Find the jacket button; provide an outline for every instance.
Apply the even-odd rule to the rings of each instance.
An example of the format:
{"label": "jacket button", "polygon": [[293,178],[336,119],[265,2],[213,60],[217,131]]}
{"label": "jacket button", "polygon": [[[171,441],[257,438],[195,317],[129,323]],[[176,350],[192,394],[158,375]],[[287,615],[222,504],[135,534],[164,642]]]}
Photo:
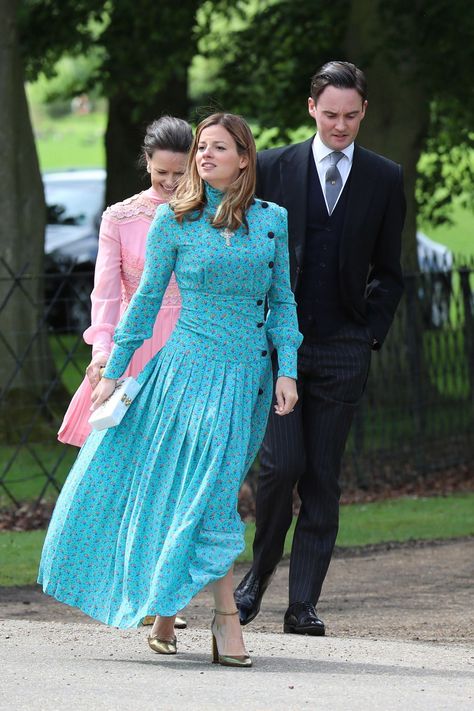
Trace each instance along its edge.
{"label": "jacket button", "polygon": [[262,356],[266,356],[267,354],[267,350],[262,350],[261,353]]}
{"label": "jacket button", "polygon": [[261,388],[259,388],[258,393],[258,395],[262,395],[263,393],[263,389]]}
{"label": "jacket button", "polygon": [[266,208],[268,207],[268,203],[266,202],[262,202],[261,205],[262,208]]}
{"label": "jacket button", "polygon": [[274,232],[270,231],[269,233],[268,231],[268,236],[271,240],[272,239],[275,237]]}
{"label": "jacket button", "polygon": [[273,268],[274,264],[273,260],[272,262],[271,260],[268,264],[269,268]]}
{"label": "jacket button", "polygon": [[263,300],[261,299],[257,300],[257,305],[259,305],[259,306],[263,304]]}
{"label": "jacket button", "polygon": [[259,328],[263,327],[264,323],[263,322],[259,322],[258,324],[257,322],[257,328]]}

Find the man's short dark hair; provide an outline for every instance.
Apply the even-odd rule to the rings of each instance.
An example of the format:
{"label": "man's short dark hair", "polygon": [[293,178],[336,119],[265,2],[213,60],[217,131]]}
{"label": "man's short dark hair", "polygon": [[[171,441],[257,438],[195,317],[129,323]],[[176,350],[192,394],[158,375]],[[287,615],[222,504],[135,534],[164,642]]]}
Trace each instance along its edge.
{"label": "man's short dark hair", "polygon": [[316,104],[321,94],[327,86],[333,86],[337,88],[354,89],[359,93],[363,101],[367,101],[367,82],[364,73],[352,63],[344,61],[330,61],[321,67],[314,75],[311,80],[310,94]]}

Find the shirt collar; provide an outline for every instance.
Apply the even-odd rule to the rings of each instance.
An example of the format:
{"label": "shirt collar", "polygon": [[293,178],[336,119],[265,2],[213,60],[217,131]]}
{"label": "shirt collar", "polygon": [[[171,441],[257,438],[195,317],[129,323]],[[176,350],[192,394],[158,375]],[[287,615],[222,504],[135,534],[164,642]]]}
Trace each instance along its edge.
{"label": "shirt collar", "polygon": [[[318,132],[316,134],[313,141],[312,147],[314,159],[317,165],[319,163],[331,153],[335,150],[328,147],[322,142]],[[350,164],[352,164],[354,149],[354,141],[350,145],[340,151],[348,158]]]}

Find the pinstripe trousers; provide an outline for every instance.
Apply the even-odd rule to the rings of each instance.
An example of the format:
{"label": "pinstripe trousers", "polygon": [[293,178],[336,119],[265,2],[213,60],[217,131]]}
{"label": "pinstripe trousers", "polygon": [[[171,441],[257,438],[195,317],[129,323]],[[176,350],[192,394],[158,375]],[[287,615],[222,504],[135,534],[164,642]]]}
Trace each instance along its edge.
{"label": "pinstripe trousers", "polygon": [[[285,538],[292,520],[293,487],[297,482],[301,507],[296,526],[291,553],[289,580],[289,604],[305,601],[316,604],[329,566],[338,530],[340,489],[339,480],[342,456],[355,410],[363,394],[370,366],[371,348],[371,337],[367,328],[355,324],[342,327],[333,335],[317,343],[302,342],[298,355],[298,402],[293,413],[283,417],[276,415],[272,409],[260,455],[260,468],[256,506],[256,531],[253,549],[253,572],[259,577],[273,570],[281,560]],[[274,371],[276,379],[276,363],[274,358]]]}

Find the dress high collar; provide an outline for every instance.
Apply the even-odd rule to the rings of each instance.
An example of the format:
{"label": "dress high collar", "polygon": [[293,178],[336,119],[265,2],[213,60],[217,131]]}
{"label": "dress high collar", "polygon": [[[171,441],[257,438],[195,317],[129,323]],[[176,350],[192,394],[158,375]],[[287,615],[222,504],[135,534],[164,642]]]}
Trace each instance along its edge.
{"label": "dress high collar", "polygon": [[204,183],[205,189],[205,194],[207,206],[211,211],[215,212],[222,201],[224,194],[224,192],[217,189],[213,187],[208,183]]}

